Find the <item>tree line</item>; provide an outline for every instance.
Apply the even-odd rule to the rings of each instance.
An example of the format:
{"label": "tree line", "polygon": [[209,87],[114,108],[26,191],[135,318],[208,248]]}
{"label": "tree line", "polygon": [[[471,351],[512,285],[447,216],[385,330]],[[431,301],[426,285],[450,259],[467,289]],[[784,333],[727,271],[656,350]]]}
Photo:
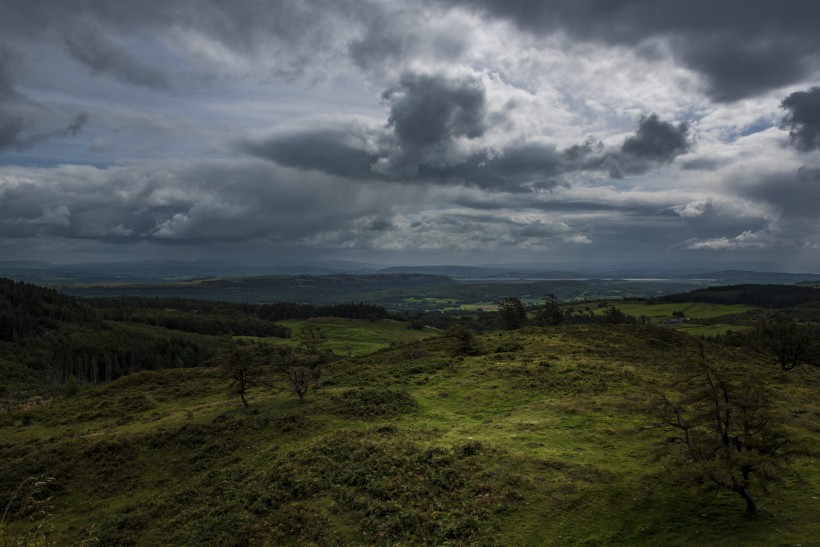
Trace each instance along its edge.
{"label": "tree line", "polygon": [[353,319],[378,320],[388,317],[384,307],[361,302],[340,304],[320,305],[286,302],[267,304],[257,304],[175,298],[117,297],[87,299],[91,305],[102,313],[105,318],[115,320],[124,321],[140,312],[148,310],[174,310],[181,312],[224,317],[239,316],[255,317],[267,321],[300,320],[321,317],[336,317]]}
{"label": "tree line", "polygon": [[269,304],[237,304],[186,299],[163,299],[128,297],[87,299],[63,295],[54,290],[0,277],[0,398],[32,389],[37,385],[65,383],[71,381],[102,383],[142,370],[197,366],[212,359],[222,351],[231,336],[291,337],[290,329],[275,322],[281,320],[333,316],[358,319],[377,320],[388,316],[383,307],[360,303],[319,306],[289,303]]}
{"label": "tree line", "polygon": [[745,284],[741,285],[718,286],[699,289],[686,293],[681,293],[660,297],[655,301],[664,302],[698,302],[722,304],[745,304],[768,308],[782,309],[802,305],[807,303],[820,301],[820,290],[814,287],[794,285],[754,284]]}

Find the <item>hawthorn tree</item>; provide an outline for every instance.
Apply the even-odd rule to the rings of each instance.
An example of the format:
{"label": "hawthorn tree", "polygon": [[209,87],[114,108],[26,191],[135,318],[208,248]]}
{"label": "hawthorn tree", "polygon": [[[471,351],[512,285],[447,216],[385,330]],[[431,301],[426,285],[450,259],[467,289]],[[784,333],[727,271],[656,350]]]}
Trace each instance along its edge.
{"label": "hawthorn tree", "polygon": [[230,382],[228,395],[239,396],[245,408],[250,407],[246,397],[248,390],[262,383],[263,368],[257,348],[247,344],[233,342],[230,347],[218,357],[218,363]]}
{"label": "hawthorn tree", "polygon": [[502,322],[507,329],[514,330],[524,326],[527,318],[525,309],[520,299],[513,297],[505,297],[500,302],[498,306],[498,312]]}
{"label": "hawthorn tree", "polygon": [[560,308],[557,302],[557,297],[553,294],[547,294],[544,305],[536,312],[536,321],[541,325],[549,325],[553,326],[558,325],[564,321],[565,317],[564,313]]}
{"label": "hawthorn tree", "polygon": [[676,396],[660,394],[653,403],[652,412],[667,435],[662,444],[662,454],[672,459],[674,467],[687,473],[697,482],[707,484],[736,493],[746,502],[746,511],[754,516],[758,514],[757,491],[766,492],[766,485],[784,470],[789,456],[794,452],[792,443],[782,429],[772,408],[770,395],[763,382],[747,375],[742,382],[730,382],[706,361],[701,348],[701,361],[690,366]]}
{"label": "hawthorn tree", "polygon": [[610,324],[624,324],[627,320],[626,314],[612,304],[608,304],[605,308],[603,314],[605,323]]}
{"label": "hawthorn tree", "polygon": [[818,328],[807,324],[801,324],[787,317],[780,312],[767,317],[754,326],[755,339],[763,348],[773,355],[782,370],[787,371],[802,365],[820,365],[820,336],[818,336]]}
{"label": "hawthorn tree", "polygon": [[296,333],[296,337],[299,342],[299,349],[305,353],[311,355],[317,355],[321,353],[321,346],[326,340],[325,336],[323,335],[313,321],[309,319],[302,323]]}
{"label": "hawthorn tree", "polygon": [[445,335],[454,342],[451,348],[452,355],[478,355],[482,353],[482,349],[476,338],[475,333],[471,330],[458,325],[454,325],[447,329]]}

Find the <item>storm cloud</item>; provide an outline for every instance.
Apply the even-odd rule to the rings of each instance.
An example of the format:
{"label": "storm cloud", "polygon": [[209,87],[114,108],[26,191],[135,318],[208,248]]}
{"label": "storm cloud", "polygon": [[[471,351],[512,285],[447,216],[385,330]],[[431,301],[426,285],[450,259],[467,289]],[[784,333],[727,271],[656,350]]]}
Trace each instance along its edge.
{"label": "storm cloud", "polygon": [[477,139],[487,131],[485,91],[480,81],[470,77],[453,79],[438,75],[407,73],[401,76],[396,85],[382,93],[382,100],[390,107],[387,125],[395,137],[395,149],[392,154],[377,165],[376,169],[385,174],[398,177],[413,177],[421,166],[441,167],[461,161],[456,146],[458,139]]}
{"label": "storm cloud", "polygon": [[820,148],[820,87],[812,87],[811,89],[792,93],[782,101],[781,106],[787,113],[782,122],[783,127],[789,129],[790,144],[802,152],[808,152]]}
{"label": "storm cloud", "polygon": [[688,125],[682,122],[676,126],[660,120],[656,114],[641,117],[636,135],[626,139],[621,148],[622,152],[636,157],[662,163],[671,161],[677,156],[685,153],[690,149],[690,144],[687,140],[688,130]]}
{"label": "storm cloud", "polygon": [[238,149],[243,152],[272,161],[284,166],[305,170],[316,170],[332,175],[355,179],[364,179],[376,177],[371,168],[381,156],[371,147],[385,138],[385,133],[354,120],[346,122],[324,123],[320,127],[300,129],[282,133],[261,139],[245,139],[238,144]]}

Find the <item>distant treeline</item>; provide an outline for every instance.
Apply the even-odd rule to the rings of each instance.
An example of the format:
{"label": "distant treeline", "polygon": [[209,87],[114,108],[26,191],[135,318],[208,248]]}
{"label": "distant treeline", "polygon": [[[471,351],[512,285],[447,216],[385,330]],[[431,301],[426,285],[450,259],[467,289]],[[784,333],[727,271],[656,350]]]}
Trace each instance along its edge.
{"label": "distant treeline", "polygon": [[0,398],[23,393],[32,385],[63,383],[75,379],[82,382],[101,383],[142,370],[198,366],[215,357],[231,335],[290,337],[290,330],[275,321],[290,319],[300,320],[325,316],[373,320],[383,319],[388,315],[383,307],[359,303],[318,306],[285,303],[257,305],[181,299],[161,299],[130,297],[83,299],[64,295],[50,289],[0,278]]}
{"label": "distant treeline", "polygon": [[21,390],[25,386],[46,383],[63,383],[73,378],[79,381],[97,383],[112,380],[123,375],[143,370],[198,365],[214,356],[224,341],[219,338],[106,320],[88,301],[64,295],[50,289],[0,278],[0,396],[4,397]]}
{"label": "distant treeline", "polygon": [[787,308],[802,305],[814,301],[820,301],[820,289],[812,287],[793,285],[759,285],[745,284],[740,285],[709,287],[685,293],[669,295],[656,299],[665,302],[698,302],[722,304],[742,304],[753,305],[768,308]]}
{"label": "distant treeline", "polygon": [[78,298],[65,296],[55,291],[24,283],[16,283],[8,279],[0,278],[0,342],[10,342],[19,343],[22,339],[41,335],[56,328],[58,322],[66,322],[89,327],[97,326],[99,322],[98,316],[90,305]]}
{"label": "distant treeline", "polygon": [[51,346],[50,359],[44,363],[43,378],[47,383],[65,383],[73,377],[82,382],[99,383],[110,381],[125,375],[144,370],[198,366],[212,358],[224,343],[224,339],[137,325],[111,323],[94,332],[71,332],[57,338]]}
{"label": "distant treeline", "polygon": [[[211,334],[237,334],[263,336],[289,336],[289,334],[261,332],[272,327],[266,327],[260,322],[273,322],[285,320],[302,320],[320,317],[337,317],[353,319],[378,320],[388,317],[384,307],[362,303],[354,303],[327,305],[313,305],[283,302],[272,304],[251,304],[176,298],[113,297],[88,299],[88,302],[101,312],[106,319],[149,323],[174,328],[173,324],[181,324],[190,332],[205,332]],[[219,322],[238,327],[230,332],[219,332]],[[199,325],[208,331],[195,330]],[[284,327],[275,326],[280,329],[289,330]]]}

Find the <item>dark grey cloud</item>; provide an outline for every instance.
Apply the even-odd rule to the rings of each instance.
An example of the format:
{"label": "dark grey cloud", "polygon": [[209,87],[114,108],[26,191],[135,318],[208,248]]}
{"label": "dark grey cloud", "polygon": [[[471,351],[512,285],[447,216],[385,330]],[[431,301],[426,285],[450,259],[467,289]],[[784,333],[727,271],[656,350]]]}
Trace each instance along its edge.
{"label": "dark grey cloud", "polygon": [[485,89],[480,80],[472,77],[451,78],[438,74],[423,74],[408,72],[402,75],[397,83],[382,93],[382,99],[389,107],[388,127],[395,137],[396,150],[382,167],[385,173],[400,177],[414,176],[421,165],[440,166],[453,162],[449,157],[454,141],[459,138],[476,139],[484,135],[488,127]]}
{"label": "dark grey cloud", "polygon": [[77,114],[67,125],[55,127],[43,123],[39,120],[44,109],[41,105],[16,90],[11,74],[11,67],[16,61],[11,53],[0,44],[0,152],[9,149],[22,150],[54,137],[76,135],[88,121],[88,115],[84,113]]}
{"label": "dark grey cloud", "polygon": [[785,223],[799,218],[817,220],[820,216],[820,185],[811,183],[812,181],[806,177],[806,171],[796,173],[792,171],[775,171],[761,174],[751,181],[736,185],[735,192],[741,197],[754,201],[766,203]]}
{"label": "dark grey cloud", "polygon": [[552,180],[545,180],[537,181],[530,185],[533,191],[555,192],[558,188],[569,188],[570,186],[566,181],[558,180],[550,179]]}
{"label": "dark grey cloud", "polygon": [[23,119],[19,117],[15,117],[0,108],[0,151],[10,148],[20,148],[22,144],[19,137],[23,130]]}
{"label": "dark grey cloud", "polygon": [[[487,191],[525,194],[540,191],[552,192],[569,186],[560,176],[574,172],[607,170],[613,178],[644,173],[687,152],[690,147],[687,123],[675,125],[661,120],[654,114],[641,118],[636,133],[625,141],[619,150],[607,150],[600,141],[591,140],[560,150],[553,144],[537,141],[511,144],[500,150],[484,150],[464,156],[453,150],[453,144],[458,137],[479,138],[490,126],[489,117],[496,123],[504,123],[503,119],[485,114],[482,91],[473,80],[453,82],[440,77],[403,80],[414,84],[398,87],[404,90],[391,109],[390,123],[380,130],[356,121],[330,123],[314,128],[281,132],[265,139],[244,139],[237,148],[242,152],[301,170],[314,170],[351,179],[376,179],[409,183],[433,183],[476,187]],[[416,95],[417,83],[433,81],[434,85],[424,86]]]}
{"label": "dark grey cloud", "polygon": [[385,126],[378,128],[364,125],[359,121],[326,122],[314,128],[283,131],[265,139],[246,139],[238,145],[240,151],[287,166],[305,170],[315,170],[348,178],[409,182],[427,182],[473,186],[492,191],[527,193],[537,190],[553,190],[567,183],[546,182],[561,174],[578,169],[604,148],[600,143],[591,141],[560,151],[552,144],[537,142],[518,143],[499,150],[490,150],[480,145],[476,151],[466,152],[459,147],[459,141],[474,141],[484,136],[496,126],[508,122],[502,113],[488,113],[485,88],[481,80],[473,77],[450,78],[440,74],[406,73],[381,95],[389,111]]}
{"label": "dark grey cloud", "polygon": [[21,184],[14,168],[0,171],[0,238],[34,238],[53,237],[123,244],[150,242],[161,244],[203,244],[261,239],[288,244],[327,232],[353,226],[360,218],[373,218],[366,228],[372,231],[389,231],[394,200],[403,201],[405,193],[373,190],[364,185],[319,174],[301,174],[258,160],[169,163],[156,166],[100,169],[82,166],[66,166],[45,170],[29,170],[18,168],[28,182]]}
{"label": "dark grey cloud", "polygon": [[662,163],[670,162],[677,156],[688,152],[690,145],[688,139],[688,124],[682,123],[675,126],[668,122],[661,121],[655,113],[640,119],[638,130],[635,135],[626,139],[621,148],[621,152],[639,158]]}
{"label": "dark grey cloud", "polygon": [[604,150],[604,146],[602,142],[591,139],[588,139],[585,143],[572,146],[563,151],[564,156],[571,161],[579,161],[594,153],[599,153]]}
{"label": "dark grey cloud", "polygon": [[726,102],[752,96],[799,81],[811,73],[811,68],[815,61],[813,52],[802,51],[802,47],[816,47],[820,44],[807,35],[802,43],[787,35],[788,30],[783,28],[777,36],[748,36],[743,40],[732,26],[723,31],[706,36],[696,36],[677,39],[683,60],[692,68],[708,77],[709,92],[715,100]]}
{"label": "dark grey cloud", "polygon": [[366,229],[369,231],[382,232],[391,231],[396,228],[394,224],[389,220],[382,218],[377,218],[368,224]]}
{"label": "dark grey cloud", "polygon": [[[271,61],[275,75],[299,77],[307,72],[322,72],[322,65],[344,56],[349,36],[359,32],[360,26],[372,24],[384,9],[381,3],[367,0],[307,0],[300,2],[260,2],[256,0],[233,0],[229,2],[218,0],[148,0],[113,4],[107,0],[82,0],[78,2],[56,2],[49,0],[11,0],[3,3],[3,16],[0,20],[0,33],[8,36],[37,37],[42,40],[61,44],[72,58],[99,74],[104,74],[132,85],[164,88],[185,75],[167,73],[161,67],[170,59],[152,56],[150,51],[144,49],[154,37],[184,37],[188,32],[204,37],[241,57],[263,56]],[[183,62],[189,72],[197,71],[191,58],[180,57],[172,60],[177,67]],[[139,56],[131,55],[131,47],[120,46],[119,38],[125,43],[138,43]],[[206,67],[196,78],[217,76]],[[163,49],[164,56],[180,53],[179,49]]]}
{"label": "dark grey cloud", "polygon": [[782,101],[781,106],[787,113],[782,121],[782,127],[789,129],[790,144],[802,152],[808,152],[820,148],[820,87],[813,87],[806,91],[795,92],[791,94]]}
{"label": "dark grey cloud", "polygon": [[515,193],[529,193],[535,190],[545,190],[554,191],[561,187],[567,187],[568,183],[551,180],[547,180],[567,172],[577,170],[580,158],[572,161],[554,145],[545,143],[531,142],[509,146],[503,150],[490,155],[482,154],[466,158],[461,164],[441,167],[422,166],[418,174],[420,179],[459,184],[476,187],[490,191],[501,191]]}
{"label": "dark grey cloud", "polygon": [[280,134],[261,140],[246,139],[239,143],[239,150],[246,153],[272,161],[284,166],[305,170],[316,170],[329,174],[354,179],[367,179],[375,176],[371,168],[379,158],[378,154],[367,150],[367,140],[373,136],[369,130],[354,122],[349,124],[329,125],[315,129],[302,130]]}
{"label": "dark grey cloud", "polygon": [[441,0],[445,4],[458,4],[470,7],[478,6],[486,13],[514,21],[520,28],[536,33],[565,33],[573,38],[599,43],[634,47],[637,52],[648,55],[655,54],[653,48],[644,46],[653,38],[666,39],[680,61],[703,75],[707,79],[709,93],[716,101],[732,101],[801,81],[817,68],[820,37],[815,23],[820,19],[820,3],[801,0],[781,0],[775,5],[769,0],[746,0],[740,7],[735,0],[692,0],[685,2],[654,2],[646,0],[468,0]]}
{"label": "dark grey cloud", "polygon": [[383,92],[382,97],[390,106],[389,127],[393,128],[403,146],[414,147],[424,147],[451,140],[456,137],[479,138],[486,130],[486,99],[483,87],[478,80],[471,78],[452,80],[440,75],[429,75],[410,73],[404,73],[396,86]]}
{"label": "dark grey cloud", "polygon": [[86,28],[64,38],[65,42],[72,57],[98,74],[107,74],[127,84],[162,89],[168,88],[170,84],[169,77],[160,69],[143,64],[135,58],[113,40],[94,29]]}
{"label": "dark grey cloud", "polygon": [[12,57],[6,48],[0,45],[0,152],[4,149],[19,146],[20,141],[19,137],[24,128],[23,118],[12,111],[12,106],[21,98],[15,91],[8,66],[12,63]]}
{"label": "dark grey cloud", "polygon": [[714,171],[727,164],[728,160],[719,158],[705,157],[699,157],[687,161],[681,162],[681,168],[685,170],[702,171]]}
{"label": "dark grey cloud", "polygon": [[[408,183],[431,183],[474,187],[493,192],[530,193],[535,191],[552,192],[569,187],[568,182],[555,178],[562,174],[587,168],[596,169],[600,159],[600,147],[586,143],[560,152],[555,145],[534,142],[518,144],[490,154],[485,152],[457,158],[449,164],[436,161],[436,157],[419,155],[412,172],[396,172],[377,169],[378,163],[394,161],[397,153],[402,161],[407,159],[406,149],[394,149],[396,137],[388,128],[379,131],[355,121],[345,123],[333,123],[311,129],[280,133],[264,139],[245,139],[237,145],[240,152],[269,160],[281,165],[307,171],[315,171],[356,180],[377,180]],[[438,133],[436,144],[441,145],[446,139],[447,131]]]}
{"label": "dark grey cloud", "polygon": [[691,147],[691,143],[688,139],[688,123],[682,122],[676,125],[663,121],[655,114],[641,116],[636,133],[625,140],[618,152],[609,152],[600,157],[598,168],[607,170],[612,178],[620,179],[629,174],[643,174],[662,164],[671,163],[677,156],[687,153]]}
{"label": "dark grey cloud", "polygon": [[803,181],[810,182],[820,182],[820,167],[804,166],[799,167],[797,174],[799,179]]}

